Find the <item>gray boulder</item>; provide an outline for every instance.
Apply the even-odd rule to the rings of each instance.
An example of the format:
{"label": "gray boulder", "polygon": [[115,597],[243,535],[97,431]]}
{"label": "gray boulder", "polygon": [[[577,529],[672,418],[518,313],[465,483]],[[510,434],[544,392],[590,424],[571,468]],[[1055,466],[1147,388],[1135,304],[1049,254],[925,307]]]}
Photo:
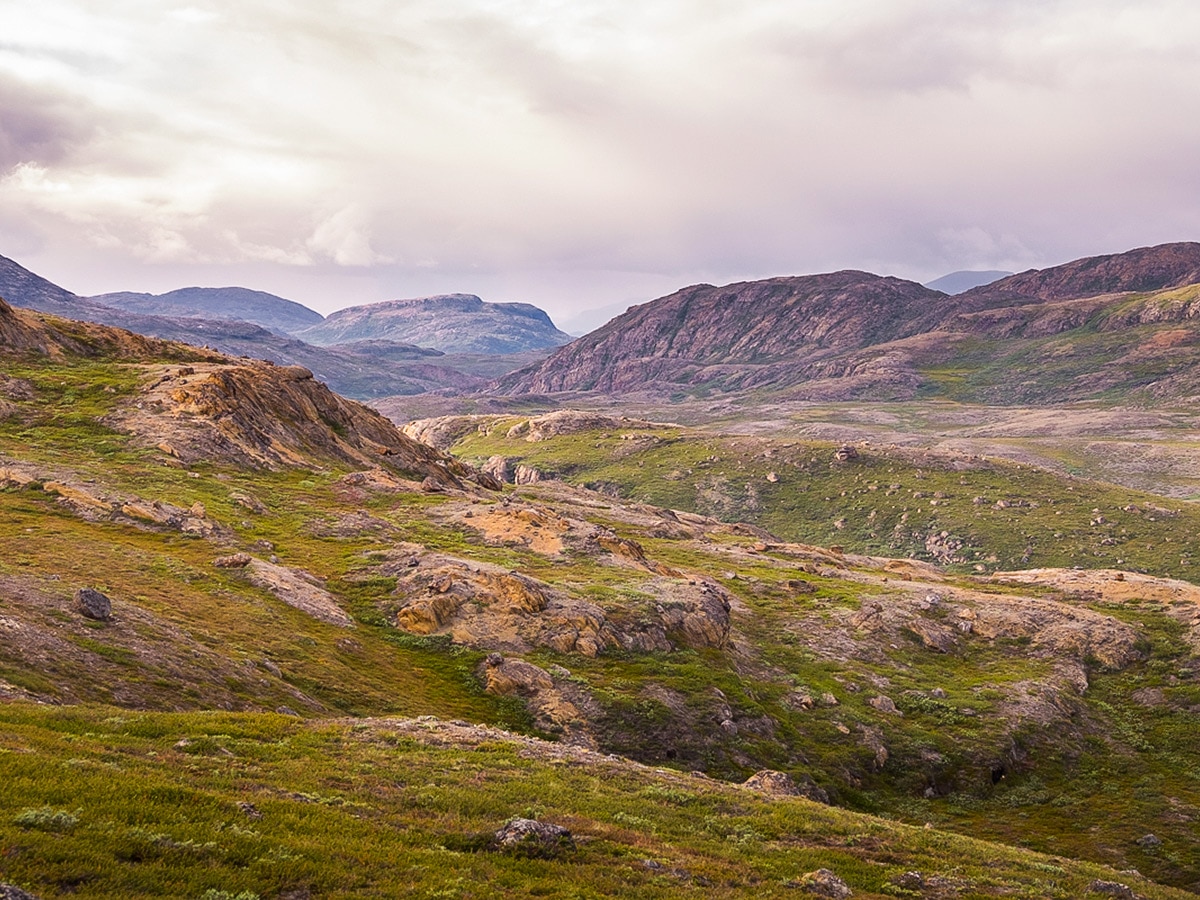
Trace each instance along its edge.
{"label": "gray boulder", "polygon": [[111,601],[106,595],[92,588],[80,588],[74,596],[76,610],[86,617],[99,621],[109,621],[111,617]]}

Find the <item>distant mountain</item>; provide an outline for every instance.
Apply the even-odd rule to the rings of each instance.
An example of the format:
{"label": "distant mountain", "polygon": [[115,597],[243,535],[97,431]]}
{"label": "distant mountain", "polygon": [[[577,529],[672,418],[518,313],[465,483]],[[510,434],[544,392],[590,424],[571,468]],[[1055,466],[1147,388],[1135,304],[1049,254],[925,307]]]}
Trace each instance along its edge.
{"label": "distant mountain", "polygon": [[959,270],[924,284],[925,287],[951,295],[955,295],[980,286],[988,284],[1013,273],[1007,271],[991,270]]}
{"label": "distant mountain", "polygon": [[895,399],[942,396],[969,402],[1042,404],[1088,399],[1133,403],[1200,402],[1200,243],[1145,248],[1018,274],[952,296],[909,282],[855,271],[718,286],[697,285],[635,308],[537,364],[503,376],[489,388],[490,393],[515,395],[572,392],[635,393],[682,398],[755,391],[789,399]]}
{"label": "distant mountain", "polygon": [[399,340],[452,353],[511,354],[530,350],[554,348],[570,342],[573,337],[557,329],[547,314],[538,307],[523,303],[486,303],[476,296],[468,294],[450,294],[423,298],[389,301],[346,308],[333,313],[321,323],[296,333],[297,337],[320,346],[373,339]]}
{"label": "distant mountain", "polygon": [[847,349],[864,347],[931,329],[946,316],[950,300],[945,295],[912,282],[853,270],[822,275],[778,278],[723,286],[695,285],[650,303],[636,306],[599,329],[554,353],[540,365],[516,372],[499,380],[498,391],[516,393],[579,391],[625,392],[682,385],[710,384],[728,390],[776,382],[798,362],[812,363]]}
{"label": "distant mountain", "polygon": [[108,306],[74,294],[33,273],[8,258],[0,257],[0,297],[14,305],[81,321],[108,325],[146,336],[211,348],[235,356],[269,360],[284,365],[299,365],[308,369],[338,392],[357,399],[410,394],[441,390],[470,391],[486,385],[486,378],[449,367],[430,363],[441,356],[435,351],[387,342],[387,347],[354,346],[337,349],[320,347],[274,333],[259,325],[245,321],[148,315]]}
{"label": "distant mountain", "polygon": [[103,311],[106,307],[81,297],[28,270],[9,258],[0,256],[0,297],[14,305],[76,319],[83,318],[81,314],[86,311]]}
{"label": "distant mountain", "polygon": [[1063,300],[1129,291],[1156,291],[1200,282],[1200,242],[1181,242],[1141,248],[1121,253],[1085,258],[1050,268],[1019,273],[969,291],[970,298],[994,306],[1001,302],[1028,302],[1032,300]]}
{"label": "distant mountain", "polygon": [[269,293],[238,287],[209,288],[188,287],[157,295],[147,293],[119,292],[93,296],[88,299],[103,305],[145,315],[247,321],[281,334],[290,334],[324,321],[320,314],[300,304]]}

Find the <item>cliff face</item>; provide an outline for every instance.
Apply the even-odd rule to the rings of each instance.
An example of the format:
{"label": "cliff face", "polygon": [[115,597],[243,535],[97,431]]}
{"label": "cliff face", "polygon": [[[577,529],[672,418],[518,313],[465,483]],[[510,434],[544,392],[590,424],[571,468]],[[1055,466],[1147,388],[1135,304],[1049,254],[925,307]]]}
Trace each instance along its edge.
{"label": "cliff face", "polygon": [[343,342],[379,339],[401,341],[452,353],[507,354],[560,346],[572,340],[571,336],[557,329],[544,311],[533,305],[521,303],[486,303],[476,296],[468,294],[451,294],[425,298],[390,301],[346,308],[333,313],[320,324],[295,333],[302,339],[318,345],[329,345]]}
{"label": "cliff face", "polygon": [[594,390],[619,392],[639,389],[654,381],[691,381],[703,378],[703,370],[718,366],[763,367],[790,361],[812,363],[841,351],[877,344],[929,330],[946,315],[951,298],[911,282],[852,270],[824,275],[780,278],[722,286],[698,285],[635,308],[556,353],[540,365],[515,373],[499,381],[500,391],[518,393]]}

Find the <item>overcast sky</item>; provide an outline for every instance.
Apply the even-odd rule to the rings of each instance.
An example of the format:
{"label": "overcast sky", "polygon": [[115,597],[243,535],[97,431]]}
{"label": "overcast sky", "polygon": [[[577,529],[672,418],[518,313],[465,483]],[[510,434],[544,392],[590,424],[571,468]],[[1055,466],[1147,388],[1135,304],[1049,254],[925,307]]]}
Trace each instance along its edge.
{"label": "overcast sky", "polygon": [[689,284],[856,268],[926,281],[956,269],[1021,269],[1167,241],[1200,239],[1200,5],[1191,0],[337,0],[246,0],[173,4],[146,0],[0,0],[0,252],[77,293],[241,284],[294,298],[324,313],[351,304],[453,291],[538,303],[563,322],[580,310],[638,303]]}

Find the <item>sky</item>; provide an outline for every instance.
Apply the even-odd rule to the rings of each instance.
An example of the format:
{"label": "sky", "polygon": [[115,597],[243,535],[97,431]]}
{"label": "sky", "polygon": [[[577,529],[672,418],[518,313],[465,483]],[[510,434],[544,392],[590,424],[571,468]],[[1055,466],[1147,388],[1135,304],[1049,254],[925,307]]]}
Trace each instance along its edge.
{"label": "sky", "polygon": [[78,294],[236,284],[286,296],[324,313],[349,305],[454,291],[539,304],[564,324],[615,313],[683,286],[852,268],[926,281],[958,269],[1020,270],[1200,235],[1200,5],[1191,0],[334,0],[155,0],[0,0],[0,253]]}

